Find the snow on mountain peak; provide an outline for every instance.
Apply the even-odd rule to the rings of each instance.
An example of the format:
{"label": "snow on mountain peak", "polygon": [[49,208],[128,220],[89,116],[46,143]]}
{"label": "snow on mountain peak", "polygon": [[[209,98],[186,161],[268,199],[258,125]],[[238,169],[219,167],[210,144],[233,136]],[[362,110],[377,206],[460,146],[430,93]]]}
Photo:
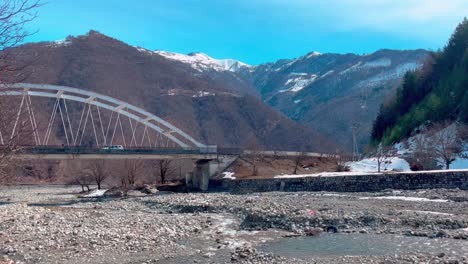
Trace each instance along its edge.
{"label": "snow on mountain peak", "polygon": [[251,66],[241,62],[231,59],[223,59],[221,60],[215,59],[203,53],[197,52],[186,54],[188,55],[183,54],[163,51],[158,50],[153,52],[158,54],[168,59],[182,62],[188,64],[193,68],[198,71],[202,72],[206,70],[225,71],[230,71],[235,72],[243,68],[248,68]]}
{"label": "snow on mountain peak", "polygon": [[322,55],[322,53],[314,51],[309,53],[306,55],[306,58],[316,57]]}
{"label": "snow on mountain peak", "polygon": [[49,46],[51,47],[55,47],[68,46],[72,44],[72,41],[67,39],[63,39],[65,40],[59,40],[48,42]]}

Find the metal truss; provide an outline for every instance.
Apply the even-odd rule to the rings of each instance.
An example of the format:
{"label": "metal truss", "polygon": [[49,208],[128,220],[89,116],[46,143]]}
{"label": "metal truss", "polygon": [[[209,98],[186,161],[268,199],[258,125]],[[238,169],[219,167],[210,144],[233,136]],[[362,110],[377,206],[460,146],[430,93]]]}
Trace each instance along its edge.
{"label": "metal truss", "polygon": [[[195,147],[200,148],[208,147],[197,141],[181,130],[163,119],[136,106],[109,96],[71,87],[40,84],[19,83],[10,85],[0,85],[0,96],[11,96],[22,97],[10,137],[14,136],[20,121],[20,116],[27,114],[33,133],[33,138],[36,145],[48,145],[56,120],[60,119],[64,134],[64,141],[69,146],[82,146],[86,128],[92,128],[96,146],[106,146],[115,144],[116,135],[120,134],[124,146],[132,147],[145,146],[153,147],[162,142],[168,147],[172,144],[185,148]],[[39,133],[38,124],[33,107],[31,97],[39,97],[55,99],[44,133]],[[73,127],[70,112],[67,104],[68,100],[85,104],[80,114],[79,122]],[[103,109],[111,111],[106,127],[101,113]],[[123,122],[130,125],[130,133],[124,133]],[[0,144],[3,144],[5,133],[0,132]],[[140,129],[138,134],[136,129]]]}

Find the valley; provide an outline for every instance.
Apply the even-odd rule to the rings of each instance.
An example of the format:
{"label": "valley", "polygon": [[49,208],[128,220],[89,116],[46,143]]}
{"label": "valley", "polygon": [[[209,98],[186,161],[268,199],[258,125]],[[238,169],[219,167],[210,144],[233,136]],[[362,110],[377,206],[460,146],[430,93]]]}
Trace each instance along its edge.
{"label": "valley", "polygon": [[138,1],[82,1],[0,0],[0,264],[73,263],[184,264],[188,263],[297,264],[359,264],[468,264],[468,25],[466,1],[331,1]]}

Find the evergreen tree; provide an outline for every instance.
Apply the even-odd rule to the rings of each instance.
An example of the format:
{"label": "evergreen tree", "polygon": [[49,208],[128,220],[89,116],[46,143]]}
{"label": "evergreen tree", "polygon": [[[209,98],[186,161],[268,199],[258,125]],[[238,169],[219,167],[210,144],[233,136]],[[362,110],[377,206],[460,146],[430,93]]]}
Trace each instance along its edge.
{"label": "evergreen tree", "polygon": [[443,50],[432,54],[421,70],[414,72],[406,72],[401,85],[397,90],[395,97],[383,104],[373,125],[372,136],[372,142],[377,143],[391,144],[410,136],[420,125],[447,120],[459,120],[468,124],[468,21],[466,17],[457,27]]}

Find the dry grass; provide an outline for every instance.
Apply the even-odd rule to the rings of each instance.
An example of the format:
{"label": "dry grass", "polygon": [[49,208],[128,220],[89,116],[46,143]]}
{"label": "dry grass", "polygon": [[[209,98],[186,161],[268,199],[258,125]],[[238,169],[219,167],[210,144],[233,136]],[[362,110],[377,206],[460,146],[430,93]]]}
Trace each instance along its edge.
{"label": "dry grass", "polygon": [[[294,158],[267,158],[263,161],[259,162],[258,169],[258,175],[253,177],[252,173],[252,169],[251,165],[244,161],[239,159],[233,164],[229,170],[235,173],[235,177],[238,179],[240,178],[244,179],[249,178],[271,178],[277,175],[286,174],[290,174],[294,171],[295,163]],[[336,166],[332,160],[323,158],[306,158],[302,163],[301,161],[302,166],[299,166],[297,174],[308,174],[321,172],[328,171],[334,171]]]}

